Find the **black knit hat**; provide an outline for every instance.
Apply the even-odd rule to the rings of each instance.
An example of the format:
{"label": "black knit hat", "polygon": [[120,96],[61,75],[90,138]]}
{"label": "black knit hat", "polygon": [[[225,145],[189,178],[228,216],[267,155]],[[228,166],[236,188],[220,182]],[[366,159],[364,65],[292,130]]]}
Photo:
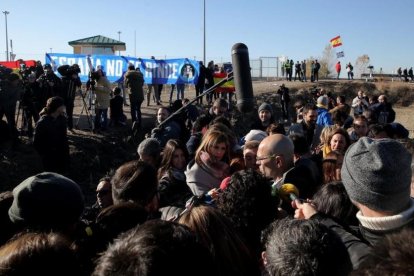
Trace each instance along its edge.
{"label": "black knit hat", "polygon": [[84,207],[84,201],[82,193],[78,185],[70,179],[56,173],[45,172],[28,178],[19,184],[13,191],[14,198],[13,203],[8,212],[11,221],[17,224],[21,224],[29,228],[44,229],[61,229],[74,223],[79,219]]}

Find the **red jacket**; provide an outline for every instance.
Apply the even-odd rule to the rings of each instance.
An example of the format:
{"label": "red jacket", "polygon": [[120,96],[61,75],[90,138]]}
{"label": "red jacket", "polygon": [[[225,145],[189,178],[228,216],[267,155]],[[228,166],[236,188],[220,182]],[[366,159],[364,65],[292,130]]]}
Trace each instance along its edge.
{"label": "red jacket", "polygon": [[336,68],[336,72],[340,72],[341,70],[341,64],[339,63],[337,63],[335,67]]}

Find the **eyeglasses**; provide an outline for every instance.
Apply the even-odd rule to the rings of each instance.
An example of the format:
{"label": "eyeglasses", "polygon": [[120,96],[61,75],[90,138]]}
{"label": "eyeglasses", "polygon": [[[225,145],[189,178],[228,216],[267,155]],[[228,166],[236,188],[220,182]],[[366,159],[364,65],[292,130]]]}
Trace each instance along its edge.
{"label": "eyeglasses", "polygon": [[256,159],[256,161],[262,161],[268,159],[274,159],[278,156],[284,156],[280,154],[273,154],[271,155],[270,155],[262,157],[257,156]]}

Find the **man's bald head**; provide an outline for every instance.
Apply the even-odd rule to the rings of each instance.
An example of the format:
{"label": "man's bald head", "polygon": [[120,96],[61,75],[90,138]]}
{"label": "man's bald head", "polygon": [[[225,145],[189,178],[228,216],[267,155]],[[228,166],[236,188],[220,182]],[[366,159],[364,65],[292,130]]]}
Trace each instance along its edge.
{"label": "man's bald head", "polygon": [[280,134],[275,134],[265,138],[260,144],[259,146],[264,148],[264,149],[268,150],[269,154],[278,154],[283,155],[286,157],[293,156],[294,151],[294,147],[293,143],[289,138],[284,135]]}
{"label": "man's bald head", "polygon": [[[280,177],[285,172],[293,166],[293,162],[294,148],[293,142],[287,137],[283,135],[279,134],[275,134],[267,137],[260,143],[257,156],[260,167],[261,172],[267,176],[275,178]],[[275,161],[275,163],[271,162]]]}

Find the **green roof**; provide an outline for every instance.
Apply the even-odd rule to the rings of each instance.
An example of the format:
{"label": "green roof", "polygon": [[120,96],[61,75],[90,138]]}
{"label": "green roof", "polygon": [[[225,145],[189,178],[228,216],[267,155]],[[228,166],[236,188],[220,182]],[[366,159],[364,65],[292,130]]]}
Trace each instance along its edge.
{"label": "green roof", "polygon": [[125,46],[125,43],[118,40],[112,39],[104,36],[98,35],[82,39],[71,41],[67,43],[71,46],[78,45],[83,45],[102,46],[109,46],[120,45]]}

